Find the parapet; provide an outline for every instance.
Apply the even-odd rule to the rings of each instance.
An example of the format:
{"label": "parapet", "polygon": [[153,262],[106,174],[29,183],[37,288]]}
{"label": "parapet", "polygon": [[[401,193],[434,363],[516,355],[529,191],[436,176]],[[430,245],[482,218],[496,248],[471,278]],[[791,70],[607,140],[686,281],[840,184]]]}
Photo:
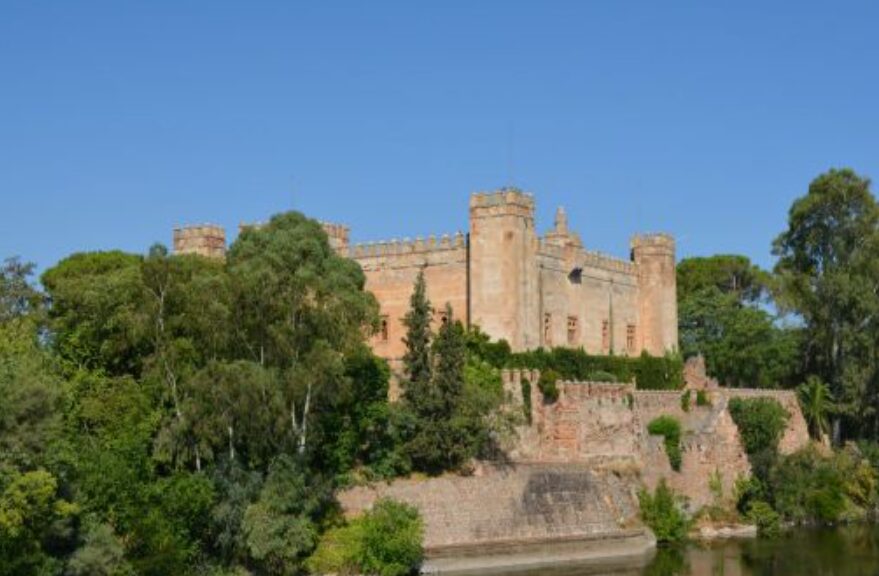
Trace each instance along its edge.
{"label": "parapet", "polygon": [[173,246],[175,254],[196,254],[204,257],[221,259],[225,258],[226,246],[225,230],[220,226],[212,224],[201,224],[176,227],[173,232]]}
{"label": "parapet", "polygon": [[431,235],[426,238],[417,237],[414,241],[409,239],[384,241],[355,244],[350,246],[349,255],[353,259],[386,256],[395,256],[411,254],[419,254],[464,249],[466,242],[464,234],[460,231],[452,235],[444,234],[439,237]]}
{"label": "parapet", "polygon": [[663,233],[650,233],[648,234],[639,234],[632,237],[630,241],[630,245],[633,255],[640,252],[645,254],[658,255],[669,255],[674,256],[675,252],[675,240],[671,235]]}
{"label": "parapet", "polygon": [[496,215],[519,215],[533,218],[535,204],[533,196],[516,188],[503,188],[496,191],[488,192],[478,192],[471,195],[470,200],[470,206],[471,216]]}

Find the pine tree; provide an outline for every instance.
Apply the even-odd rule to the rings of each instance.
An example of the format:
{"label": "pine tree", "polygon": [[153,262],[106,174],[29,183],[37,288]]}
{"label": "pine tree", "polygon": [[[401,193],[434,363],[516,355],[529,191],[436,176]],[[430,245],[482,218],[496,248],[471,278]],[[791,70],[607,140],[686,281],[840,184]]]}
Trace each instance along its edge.
{"label": "pine tree", "polygon": [[426,287],[423,270],[416,279],[413,292],[410,301],[410,309],[404,317],[403,322],[407,329],[405,338],[406,352],[403,358],[405,377],[402,382],[403,400],[418,412],[418,406],[424,403],[430,391],[432,372],[430,348],[431,334],[430,325],[432,309],[426,294]]}

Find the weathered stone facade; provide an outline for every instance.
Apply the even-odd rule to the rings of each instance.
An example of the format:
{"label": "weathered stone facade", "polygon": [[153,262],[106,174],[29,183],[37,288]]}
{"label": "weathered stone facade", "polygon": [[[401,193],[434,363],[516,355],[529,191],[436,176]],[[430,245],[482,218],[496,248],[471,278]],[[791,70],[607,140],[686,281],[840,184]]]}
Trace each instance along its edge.
{"label": "weathered stone facade", "polygon": [[[404,352],[402,319],[408,309],[413,285],[418,272],[424,270],[429,297],[437,311],[437,321],[446,303],[450,304],[456,317],[479,327],[493,338],[507,340],[515,351],[554,346],[582,347],[590,353],[640,354],[643,349],[656,356],[677,348],[677,316],[674,239],[664,234],[634,236],[631,242],[631,258],[625,260],[586,250],[577,234],[568,229],[567,215],[559,209],[553,229],[541,237],[536,231],[534,197],[518,190],[508,189],[471,195],[469,233],[407,240],[351,245],[347,226],[324,223],[331,245],[340,253],[359,262],[367,276],[367,287],[381,303],[382,327],[371,341],[376,354],[393,361],[401,358]],[[175,230],[174,250],[221,257],[225,242],[217,243],[223,229],[203,226]]]}

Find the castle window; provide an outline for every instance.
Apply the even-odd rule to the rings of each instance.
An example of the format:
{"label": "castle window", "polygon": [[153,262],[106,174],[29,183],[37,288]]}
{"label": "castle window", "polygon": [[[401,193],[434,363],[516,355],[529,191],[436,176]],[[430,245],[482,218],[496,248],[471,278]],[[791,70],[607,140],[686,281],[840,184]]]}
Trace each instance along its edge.
{"label": "castle window", "polygon": [[548,313],[544,315],[544,324],[543,328],[544,344],[547,348],[552,346],[552,315]]}
{"label": "castle window", "polygon": [[626,344],[626,348],[629,353],[635,352],[636,336],[636,328],[634,324],[628,324],[627,327]]}
{"label": "castle window", "polygon": [[602,323],[601,333],[602,343],[602,350],[606,353],[610,348],[610,329],[608,320],[604,320]]}
{"label": "castle window", "polygon": [[379,338],[379,342],[385,343],[389,341],[389,324],[387,315],[383,315],[380,319]]}
{"label": "castle window", "polygon": [[579,341],[579,331],[578,318],[575,316],[569,316],[567,320],[567,338],[568,344],[572,346],[576,345]]}

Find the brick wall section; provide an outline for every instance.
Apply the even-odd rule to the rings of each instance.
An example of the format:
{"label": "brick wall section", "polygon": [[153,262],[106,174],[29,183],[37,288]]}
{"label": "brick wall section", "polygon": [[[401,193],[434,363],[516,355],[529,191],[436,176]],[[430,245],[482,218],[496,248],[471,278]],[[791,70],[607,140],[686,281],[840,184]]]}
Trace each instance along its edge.
{"label": "brick wall section", "polygon": [[549,540],[587,538],[624,532],[639,525],[637,496],[638,480],[637,475],[596,470],[589,466],[574,464],[515,464],[508,467],[482,469],[479,475],[464,477],[451,475],[425,480],[398,480],[389,484],[354,488],[340,494],[339,499],[347,514],[356,515],[367,509],[380,497],[388,497],[414,505],[420,510],[425,523],[425,546],[429,554],[438,554],[445,548],[479,548],[488,544],[515,543],[536,543]]}

